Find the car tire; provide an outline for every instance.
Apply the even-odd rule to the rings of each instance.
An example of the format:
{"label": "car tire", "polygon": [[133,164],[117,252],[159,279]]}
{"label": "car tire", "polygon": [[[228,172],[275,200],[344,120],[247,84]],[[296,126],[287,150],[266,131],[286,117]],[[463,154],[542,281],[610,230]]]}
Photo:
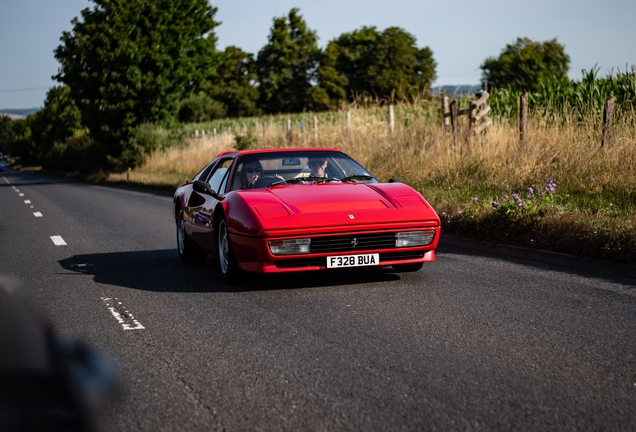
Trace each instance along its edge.
{"label": "car tire", "polygon": [[218,247],[219,265],[222,279],[227,283],[234,283],[239,279],[240,271],[239,267],[231,246],[227,224],[224,218],[221,218],[218,224],[217,230],[218,236]]}
{"label": "car tire", "polygon": [[423,263],[414,263],[412,264],[404,264],[394,265],[392,266],[395,271],[400,273],[407,272],[414,272],[418,271],[423,267]]}
{"label": "car tire", "polygon": [[183,262],[200,262],[206,259],[207,254],[196,249],[191,240],[188,236],[185,229],[185,221],[183,217],[183,211],[180,209],[177,221],[177,249],[179,257]]}

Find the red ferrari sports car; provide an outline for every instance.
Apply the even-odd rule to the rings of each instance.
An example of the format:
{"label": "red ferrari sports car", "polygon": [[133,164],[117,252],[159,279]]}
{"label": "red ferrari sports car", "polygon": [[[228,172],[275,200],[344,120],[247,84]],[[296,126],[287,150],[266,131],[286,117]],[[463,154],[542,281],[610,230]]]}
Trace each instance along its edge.
{"label": "red ferrari sports car", "polygon": [[418,271],[424,262],[433,261],[440,233],[440,218],[420,193],[396,179],[381,183],[357,162],[338,149],[322,148],[289,148],[224,152],[219,155],[192,179],[179,186],[174,194],[173,211],[177,227],[178,255],[185,262],[204,260],[208,254],[218,258],[223,279],[232,282],[242,271],[266,273],[308,271],[365,266],[391,266],[398,272]]}

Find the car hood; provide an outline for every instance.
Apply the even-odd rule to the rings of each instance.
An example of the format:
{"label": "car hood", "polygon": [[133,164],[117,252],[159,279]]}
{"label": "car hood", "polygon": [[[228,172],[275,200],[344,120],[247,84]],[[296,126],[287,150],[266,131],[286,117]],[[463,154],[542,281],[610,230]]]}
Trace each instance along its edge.
{"label": "car hood", "polygon": [[253,213],[258,226],[245,220],[240,225],[249,230],[245,234],[258,235],[264,231],[277,230],[291,231],[298,230],[322,230],[326,228],[348,226],[353,227],[357,225],[362,229],[385,229],[390,227],[422,225],[427,226],[439,226],[439,219],[436,213],[421,195],[409,186],[400,183],[382,184],[352,183],[322,183],[306,185],[288,185],[250,191],[243,191],[240,195],[244,204],[253,211],[244,213]]}

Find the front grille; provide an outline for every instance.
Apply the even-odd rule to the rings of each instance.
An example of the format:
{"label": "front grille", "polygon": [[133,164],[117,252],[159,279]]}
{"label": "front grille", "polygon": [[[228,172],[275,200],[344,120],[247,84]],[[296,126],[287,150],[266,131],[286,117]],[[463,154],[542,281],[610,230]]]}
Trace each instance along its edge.
{"label": "front grille", "polygon": [[337,236],[316,237],[311,239],[311,253],[344,252],[352,252],[377,249],[386,249],[395,248],[395,233],[383,233]]}

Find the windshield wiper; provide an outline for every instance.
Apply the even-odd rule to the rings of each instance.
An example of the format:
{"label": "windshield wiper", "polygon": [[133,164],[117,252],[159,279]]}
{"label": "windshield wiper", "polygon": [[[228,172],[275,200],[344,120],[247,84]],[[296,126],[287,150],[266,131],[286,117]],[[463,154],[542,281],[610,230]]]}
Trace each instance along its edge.
{"label": "windshield wiper", "polygon": [[372,180],[376,179],[372,176],[364,174],[355,174],[357,175],[352,175],[344,178],[341,180],[342,182],[359,181],[365,181]]}

